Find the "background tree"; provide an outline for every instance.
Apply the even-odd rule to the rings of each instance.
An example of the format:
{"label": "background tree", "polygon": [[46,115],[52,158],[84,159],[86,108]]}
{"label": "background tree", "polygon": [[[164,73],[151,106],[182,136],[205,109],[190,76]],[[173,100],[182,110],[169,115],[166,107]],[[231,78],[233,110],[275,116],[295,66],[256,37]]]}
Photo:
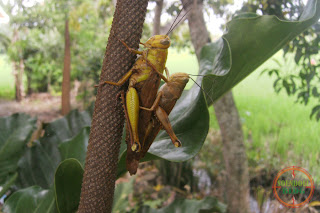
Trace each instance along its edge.
{"label": "background tree", "polygon": [[[223,156],[227,174],[226,173],[227,182],[232,184],[226,184],[226,197],[228,209],[229,212],[242,212],[244,213],[249,212],[249,181],[248,166],[241,125],[240,118],[231,92],[229,92],[218,100],[214,105],[216,115],[220,128],[223,146]],[[203,0],[193,1],[197,4],[189,4],[190,0],[182,0],[183,5],[189,5],[193,7],[188,16],[188,21],[192,43],[195,49],[196,54],[199,62],[200,56],[200,52],[203,46],[210,41],[210,37],[204,21],[203,10]]]}
{"label": "background tree", "polygon": [[69,21],[67,16],[66,18],[65,23],[65,44],[64,63],[63,76],[62,87],[61,106],[62,115],[66,115],[70,110],[71,109],[70,102],[70,78],[71,62],[70,43],[69,25]]}
{"label": "background tree", "polygon": [[156,0],[155,3],[156,1],[156,6],[154,10],[154,14],[153,31],[153,35],[158,35],[160,34],[161,20],[161,15],[163,7],[163,0]]}

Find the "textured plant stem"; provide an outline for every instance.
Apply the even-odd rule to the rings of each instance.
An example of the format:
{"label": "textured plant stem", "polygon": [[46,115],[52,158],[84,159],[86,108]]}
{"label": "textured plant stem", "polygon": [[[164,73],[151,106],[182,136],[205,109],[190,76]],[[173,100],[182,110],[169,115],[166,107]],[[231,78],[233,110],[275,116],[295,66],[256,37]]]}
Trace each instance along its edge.
{"label": "textured plant stem", "polygon": [[[109,85],[104,85],[99,87],[95,104],[87,154],[79,208],[77,213],[106,213],[111,212],[118,162],[118,158],[124,121],[123,109],[121,105],[121,101],[117,99],[118,92],[126,88],[126,85],[120,87]],[[128,71],[135,61],[136,56],[128,51],[118,40],[117,38],[124,40],[131,48],[138,48],[147,7],[148,0],[118,0],[111,29],[100,78],[100,83],[107,80],[116,82]]]}

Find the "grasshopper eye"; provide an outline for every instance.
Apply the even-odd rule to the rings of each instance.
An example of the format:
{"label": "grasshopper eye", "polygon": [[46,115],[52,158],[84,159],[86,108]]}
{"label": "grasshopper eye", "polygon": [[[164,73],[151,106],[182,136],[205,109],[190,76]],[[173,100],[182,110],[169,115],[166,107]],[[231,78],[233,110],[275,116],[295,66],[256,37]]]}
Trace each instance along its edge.
{"label": "grasshopper eye", "polygon": [[161,40],[160,39],[160,44],[165,45],[169,45],[170,44],[169,40],[165,39]]}

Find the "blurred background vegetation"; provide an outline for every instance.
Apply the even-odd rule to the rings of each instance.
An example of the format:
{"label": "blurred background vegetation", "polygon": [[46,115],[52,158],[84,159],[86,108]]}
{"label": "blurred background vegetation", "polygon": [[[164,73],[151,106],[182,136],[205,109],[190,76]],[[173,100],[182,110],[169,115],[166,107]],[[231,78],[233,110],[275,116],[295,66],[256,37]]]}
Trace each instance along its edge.
{"label": "blurred background vegetation", "polygon": [[[107,0],[73,0],[68,2],[49,0],[36,0],[32,1],[22,0],[2,0],[0,14],[0,116],[6,116],[18,112],[24,112],[38,116],[48,122],[60,117],[60,102],[55,100],[60,99],[64,58],[64,39],[65,19],[69,20],[71,59],[71,109],[87,109],[94,100],[95,94],[94,85],[98,82],[105,48],[115,6],[115,1]],[[320,117],[319,26],[319,22],[313,26],[287,45],[237,86],[233,90],[243,129],[248,160],[251,186],[252,205],[261,211],[264,201],[269,200],[272,178],[275,172],[287,166],[300,165],[309,171],[316,183],[320,184],[320,125],[319,121]],[[136,183],[128,182],[135,190],[129,187],[125,193],[130,194],[130,203],[143,202],[154,208],[163,206],[170,201],[169,192],[173,191],[186,197],[213,195],[223,201],[223,177],[225,169],[221,152],[222,148],[218,125],[211,106],[210,133],[199,155],[185,163],[173,163],[165,161],[159,161],[143,164],[140,173],[135,179]],[[218,38],[226,28],[226,23],[231,20],[235,13],[248,12],[266,15],[276,15],[279,19],[298,20],[306,2],[299,0],[250,0],[244,1],[222,0],[204,0],[205,19],[213,41]],[[184,72],[197,75],[198,63],[191,42],[187,23],[181,23],[171,34],[172,45],[168,57],[167,66],[171,72]],[[181,7],[181,1],[165,0],[162,12],[162,31],[166,30]],[[155,1],[150,1],[142,41],[147,40],[152,34]],[[127,177],[123,177],[118,182],[126,181]]]}

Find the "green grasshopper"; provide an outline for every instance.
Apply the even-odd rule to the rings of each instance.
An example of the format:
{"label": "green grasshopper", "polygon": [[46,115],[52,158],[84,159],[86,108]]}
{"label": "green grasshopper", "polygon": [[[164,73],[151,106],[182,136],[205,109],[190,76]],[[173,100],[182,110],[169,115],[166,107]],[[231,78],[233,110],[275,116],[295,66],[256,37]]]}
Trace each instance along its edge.
{"label": "green grasshopper", "polygon": [[[117,86],[122,86],[129,78],[129,86],[126,94],[121,94],[124,110],[127,122],[127,168],[130,174],[135,174],[137,169],[139,160],[144,156],[160,129],[160,124],[164,127],[169,134],[175,146],[180,147],[181,143],[177,138],[174,133],[169,122],[168,115],[172,109],[176,101],[180,96],[187,82],[183,81],[173,96],[171,90],[176,84],[176,80],[181,78],[188,79],[187,74],[181,75],[174,75],[170,79],[168,70],[165,66],[168,52],[171,42],[168,33],[174,29],[171,27],[166,35],[156,35],[150,38],[144,43],[139,42],[147,49],[141,51],[130,48],[124,41],[119,40],[129,51],[140,56],[130,70],[117,82],[104,81],[99,85],[109,84]],[[165,80],[165,85],[161,91],[157,93],[161,79]],[[163,75],[164,69],[169,80]],[[166,110],[167,105],[171,105],[171,109]],[[179,21],[174,27],[180,22]]]}
{"label": "green grasshopper", "polygon": [[[139,138],[138,126],[139,124],[139,114],[140,106],[150,106],[155,99],[160,82],[160,77],[166,82],[169,80],[163,75],[163,71],[166,70],[167,76],[169,75],[165,65],[167,59],[168,49],[171,43],[170,38],[166,35],[156,35],[148,39],[147,43],[142,43],[147,49],[143,51],[139,51],[128,47],[126,43],[120,40],[127,49],[132,53],[141,55],[130,70],[117,82],[106,81],[101,84],[109,84],[119,86],[123,85],[129,78],[129,86],[125,96],[126,101],[125,108],[126,112],[126,117],[129,122],[130,130],[133,140],[131,144],[131,150],[139,152],[141,149],[141,144]],[[154,86],[143,89],[146,81],[153,82]]]}

